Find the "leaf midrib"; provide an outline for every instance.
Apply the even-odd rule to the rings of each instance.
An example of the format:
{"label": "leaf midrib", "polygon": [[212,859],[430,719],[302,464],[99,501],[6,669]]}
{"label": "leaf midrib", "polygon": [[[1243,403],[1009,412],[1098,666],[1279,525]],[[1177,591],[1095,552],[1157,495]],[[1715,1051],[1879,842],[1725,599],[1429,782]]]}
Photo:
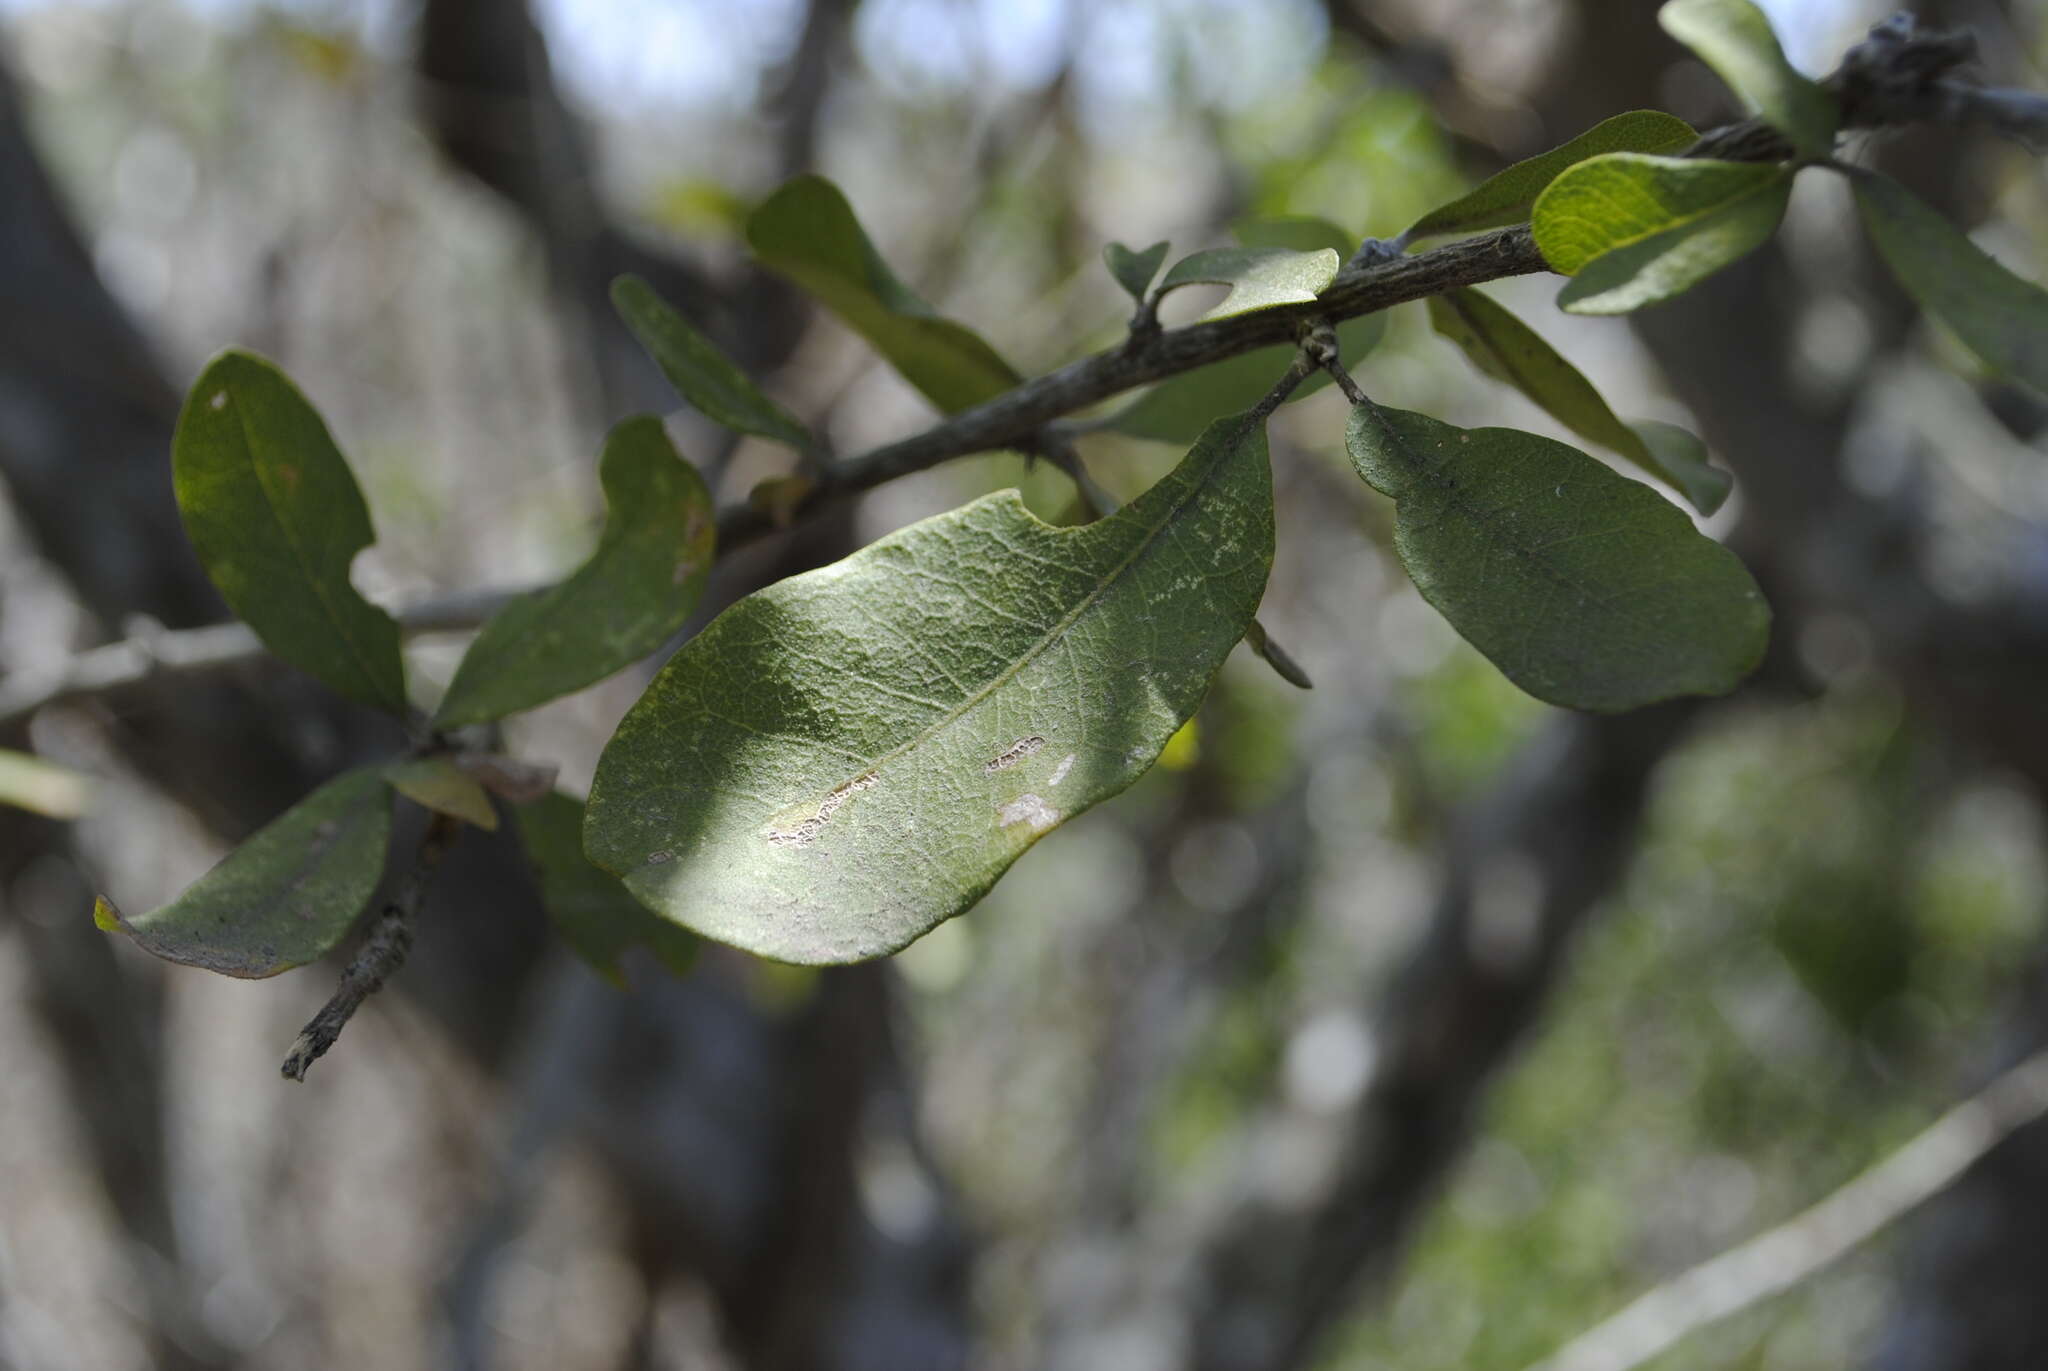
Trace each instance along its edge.
{"label": "leaf midrib", "polygon": [[[1233,445],[1221,449],[1206,471],[1181,497],[1168,506],[1157,523],[1147,530],[1128,555],[1100,579],[1100,583],[1023,654],[955,708],[899,746],[873,759],[840,786],[873,774],[920,747],[961,720],[1020,673],[1066,634],[1073,624],[1111,590],[1178,517],[1183,509],[1206,490],[1235,450]],[[1073,530],[1077,536],[1100,524]],[[1022,513],[1040,524],[1027,508]],[[840,787],[833,787],[823,793],[832,794]]]}
{"label": "leaf midrib", "polygon": [[[1643,517],[1591,535],[1576,535],[1572,538],[1532,547],[1520,537],[1507,537],[1502,540],[1520,549],[1528,562],[1542,571],[1553,585],[1590,600],[1595,608],[1604,609],[1609,605],[1623,603],[1620,595],[1601,597],[1590,594],[1591,589],[1565,574],[1546,553],[1552,548],[1585,536],[1597,536],[1627,531],[1655,515],[1655,511],[1646,510]],[[1416,449],[1387,418],[1384,410],[1375,405],[1372,410],[1373,417],[1410,458],[1418,474],[1426,474],[1433,490],[1458,513],[1477,525],[1486,526],[1480,507],[1464,495],[1458,483],[1444,478],[1437,469],[1441,464],[1416,460]],[[1624,612],[1623,617],[1635,623],[1646,622],[1641,613]],[[1397,497],[1397,508],[1403,502]]]}

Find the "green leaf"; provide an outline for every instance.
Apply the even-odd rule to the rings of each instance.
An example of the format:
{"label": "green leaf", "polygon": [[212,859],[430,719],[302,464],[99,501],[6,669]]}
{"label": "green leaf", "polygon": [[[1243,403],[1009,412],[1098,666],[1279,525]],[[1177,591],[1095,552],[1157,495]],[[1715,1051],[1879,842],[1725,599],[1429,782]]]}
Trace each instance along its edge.
{"label": "green leaf", "polygon": [[1682,493],[1700,514],[1710,516],[1718,511],[1732,489],[1733,481],[1729,473],[1711,464],[1705,444],[1694,434],[1676,425],[1648,420],[1634,422],[1631,427],[1648,448],[1654,463],[1649,469]]}
{"label": "green leaf", "polygon": [[1358,237],[1325,219],[1309,216],[1280,216],[1244,220],[1232,225],[1233,236],[1246,248],[1268,248],[1312,253],[1327,249],[1337,253],[1341,261],[1359,247]]}
{"label": "green leaf", "polygon": [[1460,633],[1525,692],[1553,704],[1604,712],[1628,710],[1671,697],[1729,691],[1760,662],[1768,638],[1769,610],[1748,572],[1732,553],[1696,531],[1688,516],[1668,501],[1564,443],[1506,428],[1460,429],[1422,415],[1367,404],[1353,409],[1346,445],[1362,478],[1397,501],[1396,551],[1420,591]]}
{"label": "green leaf", "polygon": [[1198,319],[1198,323],[1221,319],[1280,305],[1312,302],[1335,278],[1341,266],[1341,254],[1328,248],[1305,252],[1281,248],[1224,248],[1195,253],[1170,268],[1158,287],[1161,295],[1185,286],[1202,283],[1228,285],[1231,289],[1224,299]]}
{"label": "green leaf", "polygon": [[642,415],[623,420],[608,437],[599,470],[608,506],[607,524],[590,559],[563,583],[513,600],[486,624],[463,658],[434,719],[444,729],[498,718],[580,690],[655,651],[683,626],[698,601],[714,554],[715,526],[709,494],[697,472],[676,452],[657,417]]}
{"label": "green leaf", "polygon": [[406,701],[397,622],[359,596],[348,578],[351,561],[375,540],[368,511],[355,480],[317,412],[280,370],[255,354],[231,349],[215,358],[196,381],[183,407],[173,442],[174,487],[187,533],[203,566],[224,598],[272,652],[351,698],[403,715]]}
{"label": "green leaf", "polygon": [[482,784],[466,772],[449,756],[438,755],[409,759],[386,766],[381,774],[394,790],[425,808],[458,819],[488,832],[498,828],[498,817]]}
{"label": "green leaf", "polygon": [[528,857],[536,870],[543,906],[562,939],[585,961],[616,984],[625,984],[620,961],[627,948],[644,944],[667,969],[679,975],[687,971],[696,953],[697,939],[683,928],[648,911],[616,877],[589,862],[581,845],[586,806],[581,801],[558,791],[515,810],[517,826]]}
{"label": "green leaf", "polygon": [[[1649,474],[1680,490],[1706,515],[1725,499],[1729,482],[1705,463],[1704,450],[1689,454],[1667,435],[1660,439],[1666,449],[1682,459],[1668,466],[1642,433],[1618,419],[1593,384],[1546,341],[1504,307],[1474,289],[1457,289],[1429,299],[1428,308],[1434,329],[1460,347],[1480,371],[1517,389],[1561,424],[1584,439],[1615,451]],[[1670,432],[1688,438],[1681,429]]]}
{"label": "green leaf", "polygon": [[1195,710],[1220,664],[1247,630],[1264,587],[1273,549],[1273,509],[1264,426],[1243,414],[1217,422],[1166,479],[1113,515],[1078,528],[1052,528],[1034,517],[1011,490],[900,530],[835,565],[771,585],[729,609],[675,655],[621,724],[599,761],[585,831],[585,851],[656,911],[705,935],[779,960],[820,965],[888,954],[972,905],[1045,832],[1134,782]]}
{"label": "green leaf", "polygon": [[94,784],[88,776],[30,754],[0,747],[0,804],[63,820],[76,819],[88,811]]}
{"label": "green leaf", "polygon": [[1851,173],[1862,222],[1892,272],[1919,305],[1950,328],[1961,341],[1992,367],[2048,396],[2048,292],[2004,268],[1936,212],[1887,177],[1859,169]]}
{"label": "green leaf", "polygon": [[1109,242],[1104,249],[1104,261],[1112,276],[1134,301],[1142,303],[1169,249],[1169,241],[1161,240],[1141,252],[1135,252],[1120,242]]}
{"label": "green leaf", "polygon": [[375,767],[342,773],[248,839],[171,903],[138,918],[126,918],[102,895],[93,913],[101,929],[125,931],[147,951],[163,959],[240,977],[265,977],[318,959],[344,939],[379,884],[385,862],[391,822],[391,791]]}
{"label": "green leaf", "polygon": [[1789,64],[1765,15],[1751,0],[1669,0],[1657,13],[1663,29],[1688,47],[1722,77],[1749,108],[1790,139],[1801,155],[1816,159],[1830,154],[1840,115],[1833,98]]}
{"label": "green leaf", "polygon": [[624,274],[612,282],[611,297],[616,310],[682,397],[711,420],[731,429],[783,442],[801,451],[809,451],[813,441],[808,430],[756,387],[750,378],[655,292],[643,278]]}
{"label": "green leaf", "polygon": [[1536,243],[1553,270],[1578,277],[1561,291],[1558,304],[1572,312],[1596,314],[1622,313],[1673,297],[1758,247],[1772,235],[1785,210],[1792,173],[1776,165],[1621,154],[1607,154],[1580,164],[1560,175],[1537,201],[1533,223]]}
{"label": "green leaf", "polygon": [[1526,221],[1537,198],[1553,179],[1569,167],[1593,157],[1611,152],[1677,153],[1698,140],[1697,132],[1677,117],[1656,111],[1634,111],[1612,116],[1557,148],[1514,164],[1491,177],[1464,196],[1422,217],[1402,235],[1407,240],[1457,233],[1468,233]]}
{"label": "green leaf", "polygon": [[[1257,350],[1168,378],[1096,425],[1128,436],[1181,445],[1192,444],[1217,417],[1251,408],[1271,389],[1293,362],[1296,350],[1293,344],[1280,344]],[[1387,315],[1383,312],[1350,319],[1336,328],[1341,354],[1347,367],[1355,367],[1385,336]],[[1319,370],[1300,385],[1288,403],[1303,399],[1330,384],[1330,375]]]}
{"label": "green leaf", "polygon": [[834,184],[818,176],[799,176],[776,191],[748,221],[748,241],[760,260],[809,291],[877,349],[907,380],[947,413],[974,406],[1013,387],[1022,379],[984,340],[964,326],[940,316],[891,272],[861,227],[845,197]]}

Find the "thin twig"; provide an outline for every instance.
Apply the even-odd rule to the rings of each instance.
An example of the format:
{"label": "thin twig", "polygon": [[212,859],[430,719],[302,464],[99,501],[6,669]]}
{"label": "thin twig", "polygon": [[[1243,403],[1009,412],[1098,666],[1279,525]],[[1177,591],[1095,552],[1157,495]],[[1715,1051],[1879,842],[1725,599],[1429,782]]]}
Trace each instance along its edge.
{"label": "thin twig", "polygon": [[[231,622],[179,630],[149,627],[126,638],[76,654],[47,671],[15,673],[0,680],[0,727],[16,722],[49,705],[84,696],[107,694],[162,677],[182,677],[232,669],[264,658],[268,652],[246,623]],[[498,587],[432,596],[395,615],[404,635],[475,629],[511,600],[534,587]]]}
{"label": "thin twig", "polygon": [[377,925],[345,969],[337,991],[299,1034],[282,1065],[282,1074],[289,1079],[302,1081],[310,1065],[327,1052],[357,1010],[404,962],[412,942],[411,922],[418,914],[434,874],[461,824],[447,815],[432,813],[412,865],[378,918]]}
{"label": "thin twig", "polygon": [[1702,1328],[1743,1311],[1815,1275],[1954,1182],[2010,1134],[2048,1114],[2048,1050],[2040,1051],[1995,1079],[1979,1093],[1947,1113],[1889,1157],[1793,1219],[1703,1263],[1643,1295],[1615,1315],[1582,1334],[1530,1371],[1633,1371]]}

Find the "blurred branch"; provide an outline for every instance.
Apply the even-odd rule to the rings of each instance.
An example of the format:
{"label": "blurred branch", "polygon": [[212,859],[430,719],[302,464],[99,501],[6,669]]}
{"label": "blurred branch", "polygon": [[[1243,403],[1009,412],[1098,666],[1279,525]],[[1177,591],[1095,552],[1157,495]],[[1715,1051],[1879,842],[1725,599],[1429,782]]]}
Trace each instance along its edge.
{"label": "blurred branch", "polygon": [[[0,680],[0,727],[19,721],[47,706],[83,696],[109,694],[162,678],[185,677],[226,670],[266,658],[267,650],[249,627],[238,621],[172,631],[147,620],[126,638],[78,653],[48,671],[19,673]],[[405,634],[476,629],[500,608],[532,587],[459,592],[425,599],[395,615]]]}
{"label": "blurred branch", "polygon": [[1345,1128],[1334,1177],[1315,1206],[1299,1209],[1250,1206],[1212,1242],[1202,1264],[1207,1295],[1191,1341],[1195,1371],[1280,1371],[1309,1364],[1322,1336],[1364,1282],[1387,1272],[1402,1250],[1414,1223],[1464,1149],[1477,1102],[1496,1071],[1542,1013],[1569,942],[1622,871],[1634,847],[1649,779],[1656,765],[1683,736],[1699,706],[1688,701],[1605,718],[1567,717],[1523,752],[1497,788],[1459,823],[1444,859],[1445,879],[1425,937],[1375,1011],[1377,1055],[1373,1076]]}
{"label": "blurred branch", "polygon": [[1889,1157],[1794,1218],[1687,1271],[1638,1298],[1615,1315],[1582,1334],[1530,1371],[1633,1371],[1697,1331],[1781,1293],[1826,1268],[1914,1208],[1946,1189],[2011,1133],[2048,1114],[2048,1050],[2042,1050],[1996,1078],[1978,1094],[1948,1112]]}
{"label": "blurred branch", "polygon": [[412,944],[411,922],[416,918],[434,876],[461,826],[459,821],[438,812],[431,815],[412,864],[370,934],[345,969],[340,987],[300,1034],[283,1062],[282,1073],[287,1079],[302,1081],[311,1064],[327,1052],[362,1003],[402,966]]}

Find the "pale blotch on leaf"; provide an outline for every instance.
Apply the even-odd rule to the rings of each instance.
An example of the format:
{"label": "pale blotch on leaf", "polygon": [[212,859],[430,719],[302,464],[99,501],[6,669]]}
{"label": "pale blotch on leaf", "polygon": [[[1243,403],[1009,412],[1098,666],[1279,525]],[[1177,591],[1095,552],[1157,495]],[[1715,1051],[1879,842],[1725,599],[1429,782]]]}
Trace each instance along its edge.
{"label": "pale blotch on leaf", "polygon": [[999,808],[998,815],[1001,825],[1007,827],[1020,823],[1028,824],[1034,832],[1043,833],[1058,824],[1062,816],[1060,812],[1034,793],[1026,793]]}

